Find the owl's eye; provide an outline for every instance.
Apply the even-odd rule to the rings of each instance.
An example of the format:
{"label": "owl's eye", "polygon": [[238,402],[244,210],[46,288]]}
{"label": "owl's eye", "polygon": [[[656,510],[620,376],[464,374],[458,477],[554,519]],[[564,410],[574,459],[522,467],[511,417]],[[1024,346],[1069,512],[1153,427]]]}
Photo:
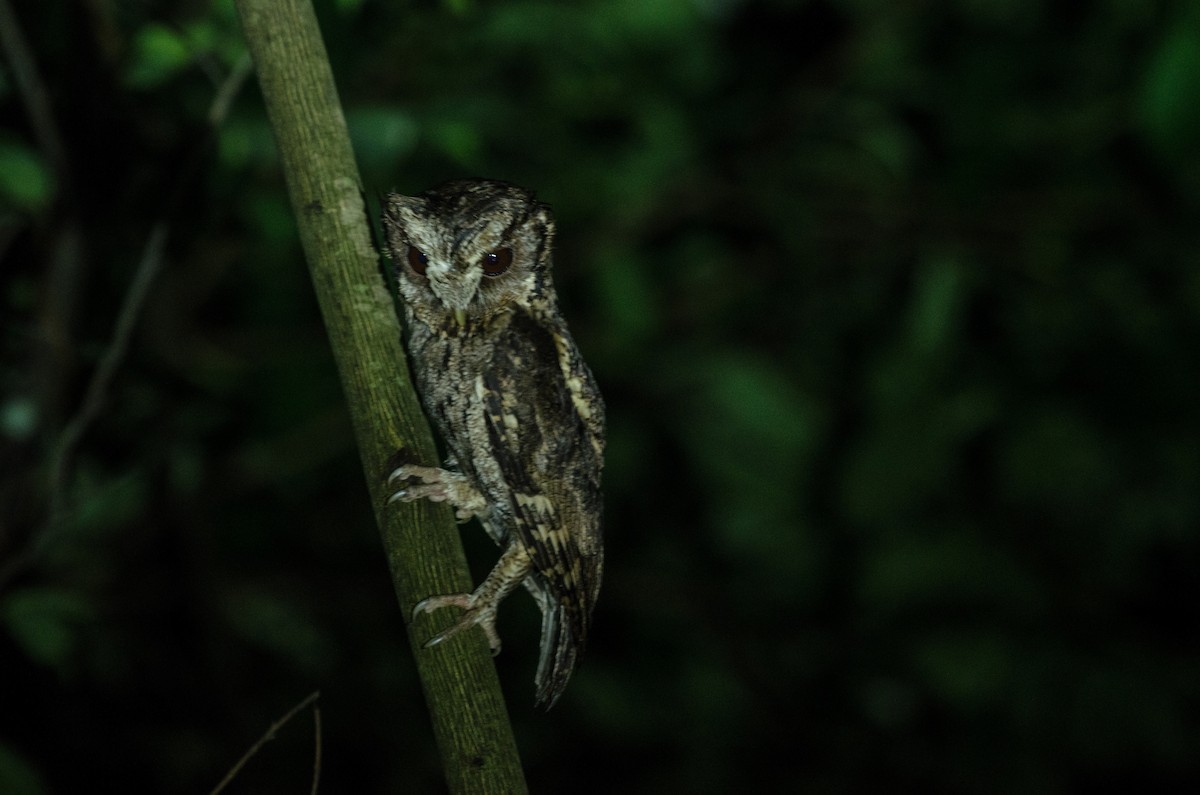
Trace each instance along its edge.
{"label": "owl's eye", "polygon": [[503,248],[493,252],[483,255],[481,262],[485,275],[492,277],[499,276],[508,270],[512,264],[513,254],[511,248]]}
{"label": "owl's eye", "polygon": [[407,259],[408,263],[414,272],[421,276],[425,275],[428,263],[428,257],[415,247],[410,245],[407,250]]}

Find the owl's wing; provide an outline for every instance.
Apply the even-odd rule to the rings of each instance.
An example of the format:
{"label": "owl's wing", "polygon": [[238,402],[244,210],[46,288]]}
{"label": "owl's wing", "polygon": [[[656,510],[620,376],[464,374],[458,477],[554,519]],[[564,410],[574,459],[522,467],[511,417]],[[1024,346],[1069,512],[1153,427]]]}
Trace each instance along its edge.
{"label": "owl's wing", "polygon": [[503,483],[482,483],[490,504],[500,513],[509,532],[530,551],[537,576],[565,612],[566,626],[578,647],[585,641],[602,569],[600,480],[603,446],[603,404],[593,378],[561,324],[547,328],[528,315],[517,313],[492,353],[492,361],[479,382],[489,449]]}

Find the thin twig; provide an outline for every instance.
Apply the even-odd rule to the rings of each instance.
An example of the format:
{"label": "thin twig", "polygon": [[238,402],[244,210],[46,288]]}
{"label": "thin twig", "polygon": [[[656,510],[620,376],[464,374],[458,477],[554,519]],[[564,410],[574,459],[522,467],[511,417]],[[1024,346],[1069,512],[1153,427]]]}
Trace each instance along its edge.
{"label": "thin twig", "polygon": [[54,119],[47,90],[36,67],[35,60],[8,0],[0,0],[0,46],[7,55],[15,84],[28,113],[33,133],[38,141],[39,148],[45,153],[56,176],[63,177],[67,170],[66,151]]}
{"label": "thin twig", "polygon": [[319,705],[314,705],[313,709],[315,738],[314,741],[314,762],[311,795],[317,795],[319,786],[322,758],[322,734],[321,715]]}
{"label": "thin twig", "polygon": [[[35,55],[9,0],[0,0],[0,47],[9,65],[14,86],[24,106],[31,134],[52,177],[53,204],[48,201],[38,213],[53,233],[48,235],[47,265],[38,315],[39,342],[38,355],[33,364],[31,381],[37,400],[39,420],[57,430],[65,385],[71,380],[71,325],[80,297],[84,293],[88,261],[84,227],[72,180],[70,161],[61,131],[56,121],[50,94],[40,73]],[[25,217],[22,223],[33,223],[33,218]]]}
{"label": "thin twig", "polygon": [[[14,576],[37,560],[61,530],[66,506],[67,483],[76,449],[105,404],[112,383],[127,354],[132,336],[151,286],[161,267],[169,230],[169,217],[178,200],[199,170],[199,165],[212,137],[227,116],[233,101],[252,70],[249,55],[245,54],[234,67],[215,95],[207,117],[209,128],[182,169],[161,216],[152,227],[117,318],[112,338],[105,350],[89,382],[80,408],[64,427],[52,454],[49,483],[49,509],[46,523],[25,548],[0,569],[0,588]],[[4,0],[0,0],[0,13],[4,8]]]}
{"label": "thin twig", "polygon": [[[314,691],[271,725],[260,739],[250,747],[247,751],[229,771],[219,784],[211,791],[210,795],[218,795],[227,785],[233,781],[241,770],[258,751],[267,743],[275,738],[276,733],[298,713],[319,698],[319,691]],[[316,792],[316,774],[319,770],[320,748],[320,725],[318,716],[317,723],[318,740],[317,749],[317,768],[314,772],[313,792]]]}
{"label": "thin twig", "polygon": [[152,230],[118,316],[112,339],[105,350],[89,383],[80,408],[64,428],[52,453],[49,489],[49,509],[47,523],[24,550],[9,561],[0,571],[0,587],[40,556],[58,534],[62,525],[66,499],[66,484],[74,452],[83,436],[103,407],[110,386],[127,352],[132,334],[151,284],[161,265],[168,232],[165,222],[159,221]]}
{"label": "thin twig", "polygon": [[219,87],[210,107],[208,115],[208,121],[212,130],[218,129],[223,123],[228,114],[233,101],[238,95],[243,84],[252,72],[252,61],[248,52],[243,52],[228,76]]}

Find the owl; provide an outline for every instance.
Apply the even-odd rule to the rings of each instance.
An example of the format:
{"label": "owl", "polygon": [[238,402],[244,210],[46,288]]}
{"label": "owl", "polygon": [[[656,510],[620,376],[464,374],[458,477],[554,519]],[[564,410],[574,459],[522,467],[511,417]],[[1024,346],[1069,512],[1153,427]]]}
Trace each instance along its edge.
{"label": "owl", "polygon": [[604,404],[594,378],[579,351],[560,312],[550,273],[555,226],[550,210],[526,190],[497,180],[451,181],[416,197],[388,194],[381,219],[403,304],[415,379],[425,409],[445,441],[449,457],[445,468],[403,465],[389,475],[390,501],[430,500],[451,503],[460,522],[475,517],[503,551],[487,578],[470,594],[434,595],[417,604],[413,615],[453,606],[463,611],[458,623],[425,643],[430,647],[476,625],[484,631],[494,655],[502,645],[495,626],[498,604],[519,585],[524,585],[542,609],[540,657],[536,675],[537,703],[550,708],[561,695],[585,646],[603,569],[601,477],[605,442]]}

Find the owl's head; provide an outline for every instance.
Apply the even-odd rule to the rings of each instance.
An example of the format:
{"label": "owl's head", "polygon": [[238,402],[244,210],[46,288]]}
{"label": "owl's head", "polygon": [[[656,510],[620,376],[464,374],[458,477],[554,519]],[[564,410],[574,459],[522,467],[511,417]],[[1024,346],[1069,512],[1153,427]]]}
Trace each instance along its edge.
{"label": "owl's head", "polygon": [[395,262],[399,290],[416,317],[432,327],[444,327],[451,318],[461,327],[470,319],[484,319],[519,306],[554,300],[549,274],[554,223],[549,207],[536,201],[531,192],[507,183],[489,180],[464,180],[449,182],[415,197],[388,194],[382,218],[390,254]]}

